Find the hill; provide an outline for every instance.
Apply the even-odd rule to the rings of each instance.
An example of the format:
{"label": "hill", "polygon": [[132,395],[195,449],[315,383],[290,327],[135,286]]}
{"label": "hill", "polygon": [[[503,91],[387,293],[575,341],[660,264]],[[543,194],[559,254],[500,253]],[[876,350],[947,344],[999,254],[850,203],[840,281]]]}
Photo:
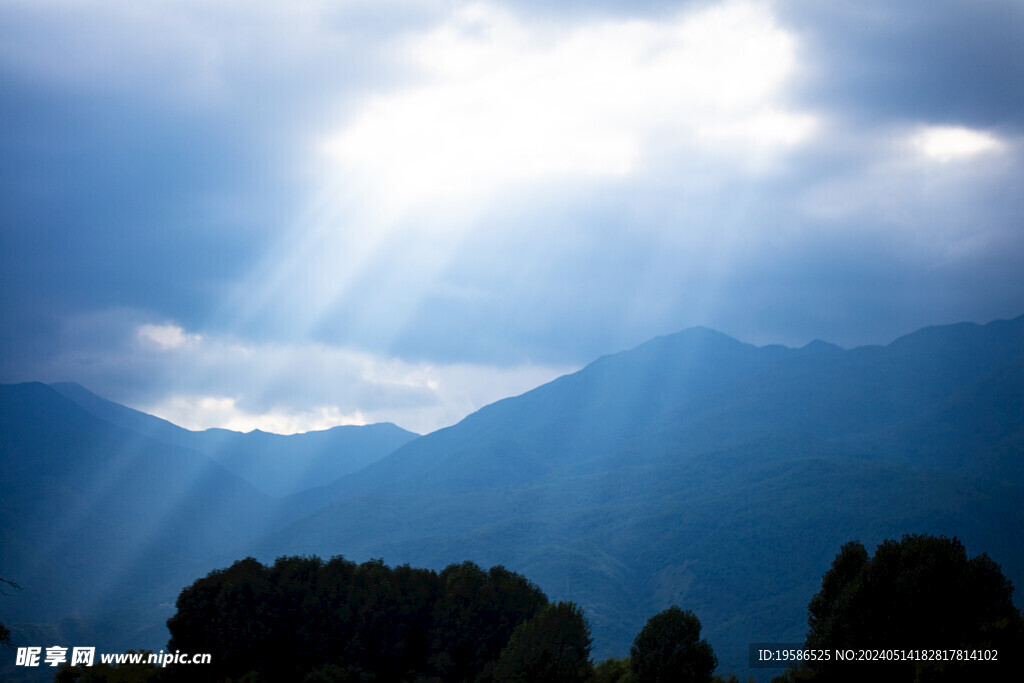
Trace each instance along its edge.
{"label": "hill", "polygon": [[262,491],[276,496],[299,492],[361,469],[419,436],[390,423],[382,423],[363,426],[341,426],[326,430],[289,435],[272,434],[256,430],[244,433],[221,429],[198,431],[187,430],[161,419],[104,399],[73,383],[58,383],[50,386],[98,418],[166,444],[190,449],[206,455]]}
{"label": "hill", "polygon": [[[237,475],[259,478],[226,454],[272,458],[284,490],[324,480],[349,453],[324,444],[347,435],[345,430],[298,438],[212,431],[197,434],[88,394],[81,386],[39,384],[0,387],[0,571],[45,597],[4,599],[5,621],[65,618],[60,633],[104,633],[102,642],[162,647],[162,623],[180,586],[249,554],[268,562],[285,553],[437,568],[465,560],[502,565],[531,579],[552,599],[581,604],[594,629],[596,658],[621,657],[647,618],[673,604],[695,611],[726,672],[746,678],[747,643],[800,641],[806,628],[806,605],[842,544],[853,539],[870,546],[911,532],[959,536],[971,555],[987,552],[1017,586],[1024,581],[1024,319],[926,328],[887,345],[846,350],[818,341],[801,348],[756,347],[700,327],[650,341],[518,396],[485,407],[456,425],[418,438],[385,426],[386,437],[404,442],[326,485],[274,498]],[[75,616],[103,606],[119,614],[83,621]]]}
{"label": "hill", "polygon": [[98,419],[44,384],[0,385],[0,529],[3,535],[0,575],[15,577],[25,589],[3,600],[6,619],[40,621],[165,600],[224,544],[235,544],[263,530],[270,519],[270,498],[201,453],[167,445]]}
{"label": "hill", "polygon": [[316,553],[437,567],[457,558],[507,566],[535,580],[553,599],[578,601],[593,623],[597,656],[622,656],[646,618],[674,603],[697,611],[726,670],[745,668],[746,643],[802,639],[806,604],[842,543],[856,538],[869,545],[910,532],[957,535],[973,553],[988,552],[1019,585],[1024,575],[1024,556],[1019,541],[1024,522],[1021,458],[1024,393],[1024,318],[985,325],[959,325],[921,330],[886,346],[844,350],[817,342],[800,349],[752,346],[706,329],[687,330],[605,358],[525,394],[489,405],[455,426],[421,437],[363,470],[289,502],[290,510],[309,514],[254,544],[253,552],[266,559],[281,553]]}
{"label": "hill", "polygon": [[[0,384],[0,577],[15,577],[23,589],[2,598],[0,620],[14,627],[15,642],[73,642],[96,644],[114,651],[134,647],[163,648],[167,638],[165,624],[179,590],[210,570],[236,559],[238,548],[289,517],[278,510],[280,499],[257,488],[290,491],[354,470],[416,436],[388,423],[287,436],[217,430],[196,433],[101,398],[76,385]],[[0,678],[15,674],[0,668]]]}

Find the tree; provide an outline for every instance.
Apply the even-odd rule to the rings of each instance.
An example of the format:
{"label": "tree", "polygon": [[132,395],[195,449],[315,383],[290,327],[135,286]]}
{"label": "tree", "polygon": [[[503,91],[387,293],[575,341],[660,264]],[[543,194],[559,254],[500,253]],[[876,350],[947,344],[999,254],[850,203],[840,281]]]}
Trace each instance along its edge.
{"label": "tree", "polygon": [[822,589],[810,600],[806,648],[821,650],[923,650],[950,649],[970,652],[999,651],[999,661],[919,661],[854,663],[820,660],[806,665],[802,672],[817,681],[861,680],[865,675],[894,677],[900,680],[958,681],[981,678],[1000,679],[1000,672],[1010,673],[1014,654],[1024,652],[1024,621],[1012,602],[1013,585],[1002,575],[1001,568],[984,553],[970,560],[960,540],[926,535],[904,535],[901,541],[887,540],[878,546],[872,559],[859,541],[845,544],[822,579]]}
{"label": "tree", "polygon": [[589,658],[592,640],[589,627],[580,608],[571,602],[558,602],[544,607],[533,617],[519,625],[513,632],[494,669],[493,680],[502,683],[568,683],[574,681],[589,681],[592,675],[592,666]]}
{"label": "tree", "polygon": [[536,614],[548,602],[544,593],[524,577],[497,565],[486,572],[472,562],[449,565],[440,573],[441,595],[433,614],[431,665],[436,674],[445,681],[472,681],[488,677],[516,627]]}
{"label": "tree", "polygon": [[548,601],[542,592],[525,578],[497,566],[486,572],[472,563],[451,566],[441,573],[402,566],[391,569],[378,559],[358,565],[337,556],[326,563],[315,557],[280,557],[270,568],[250,557],[198,580],[179,594],[177,613],[167,622],[171,636],[169,650],[212,654],[211,665],[180,670],[180,679],[218,681],[243,679],[276,681],[329,680],[421,680],[436,676],[448,682],[487,680],[514,628],[534,615]]}
{"label": "tree", "polygon": [[274,669],[284,658],[278,655],[286,649],[280,637],[282,630],[277,628],[281,615],[269,569],[251,557],[234,563],[227,570],[216,570],[183,590],[177,601],[177,612],[167,622],[171,637],[167,650],[211,654],[212,662],[210,666],[195,667],[194,675],[209,680],[221,680],[229,676],[238,676],[248,671]]}
{"label": "tree", "polygon": [[692,612],[673,606],[651,617],[635,639],[630,651],[635,680],[639,683],[671,683],[710,682],[718,661],[710,645],[700,637],[701,623]]}
{"label": "tree", "polygon": [[622,659],[610,658],[603,661],[595,666],[593,679],[594,683],[631,683],[635,680],[629,658]]}

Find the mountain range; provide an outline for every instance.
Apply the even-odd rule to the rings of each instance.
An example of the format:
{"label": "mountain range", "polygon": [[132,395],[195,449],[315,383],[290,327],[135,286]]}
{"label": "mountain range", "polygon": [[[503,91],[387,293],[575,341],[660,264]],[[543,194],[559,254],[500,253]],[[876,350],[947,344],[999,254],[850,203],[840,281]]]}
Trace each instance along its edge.
{"label": "mountain range", "polygon": [[388,424],[288,436],[189,431],[100,398],[75,384],[0,386],[0,576],[18,580],[26,589],[2,601],[0,615],[22,637],[85,632],[119,647],[163,647],[161,628],[182,585],[248,554],[267,561],[284,554],[334,556],[435,568],[469,559],[487,567],[498,563],[529,577],[554,600],[573,600],[584,609],[593,629],[596,658],[624,656],[646,618],[674,603],[697,613],[725,671],[746,676],[747,643],[802,641],[808,602],[842,543],[858,539],[868,546],[912,532],[958,536],[972,554],[987,552],[1018,587],[1024,576],[1024,319],[925,328],[885,345],[844,350],[819,340],[799,349],[749,345],[705,328],[689,329],[598,360],[575,373],[481,409],[454,426],[419,437]]}

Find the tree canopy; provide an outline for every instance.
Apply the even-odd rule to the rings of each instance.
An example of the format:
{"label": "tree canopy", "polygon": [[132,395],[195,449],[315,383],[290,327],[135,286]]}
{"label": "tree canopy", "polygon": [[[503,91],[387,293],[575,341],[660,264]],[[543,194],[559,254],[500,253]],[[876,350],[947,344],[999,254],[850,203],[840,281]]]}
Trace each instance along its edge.
{"label": "tree canopy", "polygon": [[515,629],[496,666],[493,679],[499,683],[570,683],[574,681],[582,682],[591,680],[593,672],[589,657],[592,643],[589,626],[581,609],[571,602],[558,602],[544,607],[530,619],[522,623]]}
{"label": "tree canopy", "polygon": [[357,565],[338,557],[326,562],[316,558],[282,557],[269,567],[250,557],[198,580],[180,594],[177,613],[168,621],[171,651],[211,653],[213,664],[188,673],[216,680],[241,677],[252,671],[269,680],[322,680],[412,680],[434,676],[447,681],[472,681],[487,677],[515,629],[548,603],[545,595],[524,577],[496,566],[487,571],[469,562],[450,566],[440,573],[402,566],[391,569],[378,560]]}
{"label": "tree canopy", "polygon": [[710,682],[718,662],[711,647],[704,639],[700,639],[701,621],[691,612],[682,610],[675,605],[650,618],[635,639],[630,651],[632,666],[637,683],[673,683]]}
{"label": "tree canopy", "polygon": [[806,648],[824,650],[924,650],[947,649],[968,652],[998,651],[998,661],[919,661],[854,663],[818,660],[803,667],[802,674],[819,681],[861,680],[865,674],[894,676],[901,680],[959,681],[981,678],[998,679],[1000,672],[1008,671],[1014,656],[1024,651],[1024,622],[1012,602],[1013,585],[1003,576],[1000,567],[985,554],[969,559],[960,540],[926,535],[905,535],[900,541],[888,540],[878,546],[872,558],[858,541],[845,544],[822,579],[822,589],[810,600]]}

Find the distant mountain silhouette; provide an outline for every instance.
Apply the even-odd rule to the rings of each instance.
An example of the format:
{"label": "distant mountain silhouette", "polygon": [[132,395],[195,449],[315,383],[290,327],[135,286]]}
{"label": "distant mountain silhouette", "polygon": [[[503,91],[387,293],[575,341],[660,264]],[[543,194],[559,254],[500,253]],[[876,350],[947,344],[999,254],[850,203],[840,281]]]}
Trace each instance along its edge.
{"label": "distant mountain silhouette", "polygon": [[[256,488],[288,491],[324,481],[368,463],[416,435],[386,424],[285,436],[217,430],[190,432],[165,421],[100,398],[77,385],[0,385],[0,577],[15,577],[23,589],[1,599],[2,621],[15,627],[15,639],[53,643],[70,638],[81,644],[101,644],[112,650],[140,647],[160,648],[166,645],[166,623],[180,589],[214,568],[236,560],[239,548],[286,517],[278,512],[278,499]],[[0,679],[15,674],[0,665]]]}
{"label": "distant mountain silhouette", "polygon": [[3,609],[10,620],[42,621],[163,598],[226,544],[237,544],[264,528],[271,515],[270,498],[208,457],[192,450],[171,446],[101,420],[44,384],[0,385],[0,527],[3,537],[0,576],[16,576],[24,589],[4,600]]}
{"label": "distant mountain silhouette", "polygon": [[[965,324],[921,330],[886,347],[861,347],[849,351],[818,341],[799,349],[753,346],[701,327],[653,340],[632,350],[607,357],[523,395],[493,403],[455,425],[413,441],[381,461],[317,494],[327,499],[373,490],[447,492],[523,484],[562,471],[598,469],[627,457],[630,464],[676,460],[687,453],[724,449],[761,441],[826,440],[832,450],[869,458],[876,450],[879,457],[922,466],[940,465],[1024,484],[1021,470],[1015,462],[993,462],[987,454],[952,465],[948,455],[963,449],[963,432],[939,451],[915,456],[930,427],[950,431],[949,423],[933,424],[941,410],[962,416],[968,430],[979,420],[993,420],[999,410],[996,429],[1011,430],[1022,422],[1022,402],[1010,400],[1024,366],[1024,317],[983,326]],[[999,402],[999,406],[982,406],[978,401]]]}
{"label": "distant mountain silhouette", "polygon": [[54,389],[97,417],[166,444],[192,449],[211,457],[229,470],[265,492],[275,495],[283,495],[308,489],[361,469],[418,436],[388,422],[364,426],[341,426],[330,429],[286,436],[258,431],[243,433],[222,429],[211,429],[198,432],[184,429],[169,422],[104,399],[73,383],[52,384]]}
{"label": "distant mountain silhouette", "polygon": [[[367,466],[336,478],[340,460],[355,456],[346,429],[290,437],[188,430],[96,397],[76,385],[0,387],[0,532],[4,541],[0,573],[56,596],[31,616],[25,608],[7,621],[48,619],[82,607],[75,599],[95,585],[123,581],[119,595],[171,602],[183,584],[249,553],[267,561],[284,554],[335,556],[436,568],[465,560],[506,566],[538,583],[551,599],[576,601],[592,623],[596,657],[623,656],[645,619],[674,603],[697,614],[723,666],[746,677],[747,643],[801,641],[806,628],[806,606],[842,543],[858,539],[867,546],[908,533],[958,535],[972,555],[986,551],[1018,586],[1024,585],[1024,322],[1024,317],[984,325],[964,324],[923,329],[889,344],[845,350],[819,340],[799,349],[753,346],[701,327],[663,337],[602,359],[525,394],[488,405],[454,426],[417,438],[390,425],[377,428],[400,445],[391,454],[369,427]],[[268,490],[287,491],[315,483],[316,487],[275,499],[253,490],[237,474]]]}
{"label": "distant mountain silhouette", "polygon": [[535,580],[552,598],[578,601],[593,622],[597,653],[621,656],[646,617],[674,603],[697,611],[726,669],[745,667],[746,642],[801,640],[807,602],[841,544],[856,539],[871,544],[912,531],[958,535],[973,552],[988,552],[1020,585],[1024,564],[1019,530],[1024,527],[1024,318],[987,324],[926,328],[886,346],[846,350],[818,341],[800,349],[752,346],[702,327],[655,339],[632,350],[607,357],[523,395],[487,406],[456,425],[416,439],[366,469],[290,501],[291,511],[308,510],[310,514],[262,540],[253,551],[266,558],[282,553],[333,553],[434,567],[463,557],[487,564],[503,563]]}

